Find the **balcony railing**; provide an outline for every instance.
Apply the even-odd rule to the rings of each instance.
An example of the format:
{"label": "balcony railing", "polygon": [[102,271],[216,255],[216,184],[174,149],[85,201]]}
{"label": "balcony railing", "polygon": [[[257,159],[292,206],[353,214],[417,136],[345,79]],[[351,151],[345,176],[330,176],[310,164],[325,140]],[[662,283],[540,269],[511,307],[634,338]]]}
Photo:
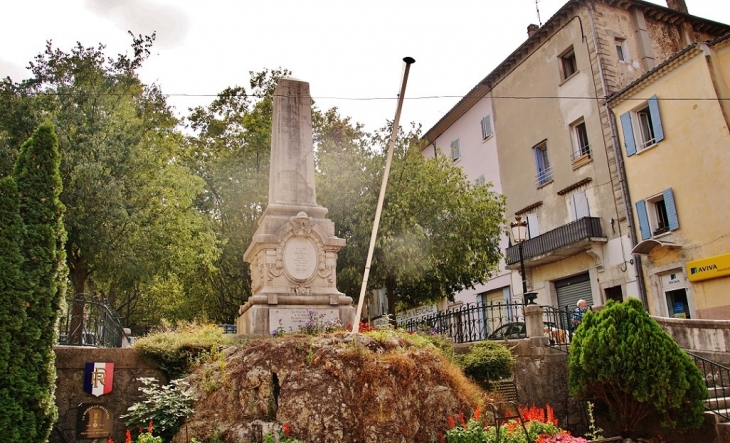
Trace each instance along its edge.
{"label": "balcony railing", "polygon": [[[522,242],[523,253],[523,258],[525,260],[545,254],[590,238],[600,238],[604,237],[601,227],[600,218],[596,217],[585,217]],[[506,251],[506,260],[508,265],[519,263],[520,259],[518,245],[510,246]]]}
{"label": "balcony railing", "polygon": [[552,167],[549,166],[540,170],[539,170],[536,176],[536,183],[538,187],[545,185],[553,180],[553,174]]}

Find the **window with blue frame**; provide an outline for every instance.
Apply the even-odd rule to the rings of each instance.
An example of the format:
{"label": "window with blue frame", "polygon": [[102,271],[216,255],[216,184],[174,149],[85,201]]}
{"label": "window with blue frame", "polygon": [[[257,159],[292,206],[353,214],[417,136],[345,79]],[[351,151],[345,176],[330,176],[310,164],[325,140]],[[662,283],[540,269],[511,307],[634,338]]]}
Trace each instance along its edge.
{"label": "window with blue frame", "polygon": [[545,140],[533,148],[535,158],[537,174],[536,177],[537,186],[542,186],[552,181],[553,179],[552,171],[548,157],[547,144]]}
{"label": "window with blue frame", "polygon": [[678,217],[672,187],[663,191],[662,193],[646,199],[637,201],[635,205],[639,222],[639,226],[642,240],[644,240],[673,231],[679,228]]}
{"label": "window with blue frame", "polygon": [[644,150],[658,143],[664,139],[664,133],[660,114],[658,97],[654,95],[649,100],[633,110],[622,114],[620,118],[626,151],[627,156],[631,156]]}

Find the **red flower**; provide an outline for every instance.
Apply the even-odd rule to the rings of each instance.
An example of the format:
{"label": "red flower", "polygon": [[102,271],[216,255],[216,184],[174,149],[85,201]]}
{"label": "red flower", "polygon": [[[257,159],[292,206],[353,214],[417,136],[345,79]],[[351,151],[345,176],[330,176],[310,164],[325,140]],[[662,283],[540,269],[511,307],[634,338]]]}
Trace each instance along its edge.
{"label": "red flower", "polygon": [[465,430],[467,427],[467,425],[465,421],[464,416],[462,412],[459,412],[458,414],[460,423],[461,423]]}
{"label": "red flower", "polygon": [[132,443],[132,438],[131,433],[129,429],[127,429],[126,432],[126,436],[125,443]]}
{"label": "red flower", "polygon": [[290,425],[286,423],[284,423],[283,426],[283,431],[285,436],[288,437],[290,436]]}
{"label": "red flower", "polygon": [[447,421],[449,428],[453,428],[456,426],[455,421],[453,417],[454,416],[449,415],[447,418]]}
{"label": "red flower", "polygon": [[153,430],[153,422],[154,421],[150,420],[148,426],[148,433],[151,434],[152,434]]}
{"label": "red flower", "polygon": [[446,441],[444,437],[443,432],[442,431],[439,435],[439,439],[441,443],[446,443]]}
{"label": "red flower", "polygon": [[475,421],[479,421],[481,414],[481,407],[479,406],[478,405],[475,411],[474,417]]}
{"label": "red flower", "polygon": [[106,443],[114,443],[114,442],[111,436],[108,437],[108,442]]}
{"label": "red flower", "polygon": [[546,405],[547,419],[547,423],[551,423],[557,426],[558,424],[558,420],[554,415],[554,411],[552,407],[548,404]]}

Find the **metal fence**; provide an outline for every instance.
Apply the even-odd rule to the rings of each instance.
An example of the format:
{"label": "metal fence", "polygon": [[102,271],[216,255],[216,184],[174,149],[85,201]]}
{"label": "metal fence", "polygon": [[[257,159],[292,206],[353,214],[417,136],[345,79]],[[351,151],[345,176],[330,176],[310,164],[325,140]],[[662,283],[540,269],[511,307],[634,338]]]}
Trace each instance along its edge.
{"label": "metal fence", "polygon": [[703,376],[709,395],[709,399],[705,401],[705,409],[712,412],[726,420],[730,420],[730,368],[719,364],[695,354],[687,352],[701,372]]}
{"label": "metal fence", "polygon": [[572,324],[573,310],[567,305],[562,309],[552,306],[542,306],[543,312],[544,333],[549,339],[549,344],[568,353],[569,345],[575,331],[576,325]]}
{"label": "metal fence", "polygon": [[[130,341],[123,329],[122,323],[117,313],[106,299],[87,295],[75,299],[69,303],[67,315],[61,318],[59,324],[59,344],[68,345],[117,348],[122,347],[123,340]],[[73,307],[74,303],[83,303],[83,313],[75,315]]]}
{"label": "metal fence", "polygon": [[526,336],[524,309],[524,305],[521,301],[506,303],[470,303],[441,312],[426,315],[398,322],[398,326],[411,332],[427,332],[444,335],[453,339],[455,343],[465,343],[489,339],[522,338]]}

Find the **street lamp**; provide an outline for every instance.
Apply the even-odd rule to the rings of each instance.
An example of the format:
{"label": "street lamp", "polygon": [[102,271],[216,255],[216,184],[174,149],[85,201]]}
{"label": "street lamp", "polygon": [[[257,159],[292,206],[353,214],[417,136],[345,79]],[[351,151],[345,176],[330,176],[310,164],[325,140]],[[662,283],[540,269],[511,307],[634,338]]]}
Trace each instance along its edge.
{"label": "street lamp", "polygon": [[522,282],[523,296],[526,304],[535,304],[534,301],[537,295],[536,293],[528,293],[527,290],[526,277],[524,265],[523,250],[523,244],[527,237],[527,229],[528,225],[527,222],[521,220],[520,216],[515,216],[515,222],[510,223],[510,227],[513,240],[518,245]]}

